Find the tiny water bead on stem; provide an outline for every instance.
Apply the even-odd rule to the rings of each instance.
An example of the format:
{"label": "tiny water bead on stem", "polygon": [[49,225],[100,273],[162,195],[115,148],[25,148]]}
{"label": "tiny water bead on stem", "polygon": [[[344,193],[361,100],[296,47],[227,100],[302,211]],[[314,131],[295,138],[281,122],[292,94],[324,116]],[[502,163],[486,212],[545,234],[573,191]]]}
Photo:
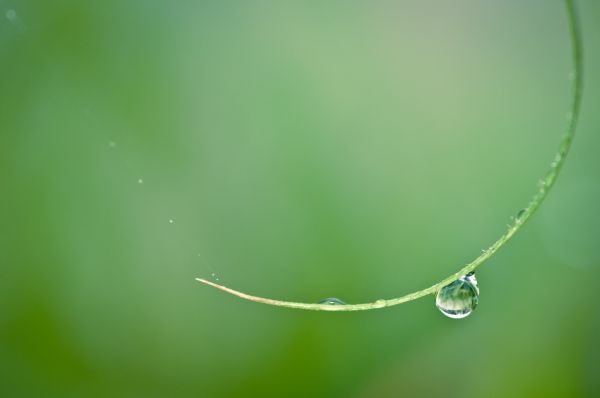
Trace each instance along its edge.
{"label": "tiny water bead on stem", "polygon": [[200,282],[246,300],[269,305],[290,308],[320,311],[357,311],[378,309],[397,305],[424,297],[429,295],[436,294],[436,306],[446,315],[453,318],[463,318],[471,314],[478,304],[479,290],[474,274],[475,270],[491,257],[515,235],[517,231],[521,229],[536,211],[547,196],[554,184],[563,166],[574,137],[580,112],[583,85],[582,44],[579,21],[576,13],[574,0],[565,0],[566,12],[569,30],[573,70],[569,76],[572,84],[572,99],[567,121],[566,131],[560,141],[558,150],[553,159],[548,170],[538,185],[538,189],[526,207],[518,212],[513,223],[507,226],[507,230],[487,249],[471,262],[455,273],[427,288],[399,297],[385,300],[381,299],[368,303],[356,304],[337,303],[329,300],[339,300],[330,298],[318,303],[307,303],[278,300],[260,297],[247,294],[201,278],[195,278]]}
{"label": "tiny water bead on stem", "polygon": [[319,301],[318,304],[335,305],[346,305],[346,303],[338,298],[333,297],[331,298],[326,298],[322,300]]}

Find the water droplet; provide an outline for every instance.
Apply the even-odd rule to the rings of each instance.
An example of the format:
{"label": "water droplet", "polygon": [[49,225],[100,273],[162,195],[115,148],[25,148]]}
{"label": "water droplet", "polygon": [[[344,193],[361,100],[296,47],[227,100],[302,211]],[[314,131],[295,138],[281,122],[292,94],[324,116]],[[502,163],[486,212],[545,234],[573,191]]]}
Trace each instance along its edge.
{"label": "water droplet", "polygon": [[439,290],[436,299],[436,306],[443,314],[451,318],[458,319],[466,317],[471,314],[478,304],[479,290],[474,272],[469,273]]}
{"label": "water droplet", "polygon": [[320,303],[317,304],[336,305],[345,305],[347,304],[343,301],[337,298],[331,297],[333,298],[326,298],[318,302]]}
{"label": "water droplet", "polygon": [[516,220],[518,220],[522,218],[526,211],[526,209],[522,209],[518,211],[515,217]]}
{"label": "water droplet", "polygon": [[143,182],[144,182],[142,178],[139,178],[138,180],[138,184],[143,184]]}
{"label": "water droplet", "polygon": [[174,223],[174,220],[173,219],[169,219],[169,223],[172,224]]}

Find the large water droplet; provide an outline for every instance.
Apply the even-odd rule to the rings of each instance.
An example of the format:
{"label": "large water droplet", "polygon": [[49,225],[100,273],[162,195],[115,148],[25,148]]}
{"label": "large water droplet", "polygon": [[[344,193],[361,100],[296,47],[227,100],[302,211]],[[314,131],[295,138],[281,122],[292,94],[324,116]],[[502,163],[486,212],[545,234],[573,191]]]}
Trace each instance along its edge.
{"label": "large water droplet", "polygon": [[479,290],[475,276],[473,271],[439,290],[436,299],[436,305],[443,314],[451,318],[458,319],[464,318],[471,314],[478,304]]}
{"label": "large water droplet", "polygon": [[338,298],[333,297],[331,298],[326,298],[318,302],[320,303],[317,304],[334,305],[346,305],[346,303]]}

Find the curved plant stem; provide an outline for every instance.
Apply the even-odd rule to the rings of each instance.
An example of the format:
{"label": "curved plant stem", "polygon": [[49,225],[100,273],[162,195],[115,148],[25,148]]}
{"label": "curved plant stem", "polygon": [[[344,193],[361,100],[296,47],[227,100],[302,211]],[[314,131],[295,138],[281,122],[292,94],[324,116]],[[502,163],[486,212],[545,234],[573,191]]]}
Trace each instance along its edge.
{"label": "curved plant stem", "polygon": [[284,301],[254,296],[247,294],[201,278],[195,278],[200,282],[246,300],[275,306],[309,310],[334,311],[351,311],[368,310],[393,306],[420,298],[428,295],[437,293],[440,289],[477,268],[490,258],[515,235],[537,210],[550,191],[565,161],[573,140],[580,111],[582,92],[582,43],[579,24],[573,0],[565,0],[572,52],[573,70],[571,74],[573,94],[566,131],[560,142],[558,151],[544,177],[540,180],[538,190],[525,208],[519,214],[500,238],[474,260],[455,273],[427,288],[400,297],[385,300],[381,299],[370,303],[339,305],[332,305]]}

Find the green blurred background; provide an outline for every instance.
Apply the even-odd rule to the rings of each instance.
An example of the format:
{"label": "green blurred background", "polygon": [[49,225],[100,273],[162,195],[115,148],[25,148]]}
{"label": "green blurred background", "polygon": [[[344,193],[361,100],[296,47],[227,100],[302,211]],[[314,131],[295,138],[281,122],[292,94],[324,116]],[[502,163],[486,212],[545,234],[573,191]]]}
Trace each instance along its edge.
{"label": "green blurred background", "polygon": [[564,128],[570,99],[570,48],[563,2],[542,0],[374,1],[57,1],[0,0],[0,397],[600,397],[600,311],[598,283],[600,275],[600,134],[600,6],[596,0],[579,1],[586,51],[586,79],[582,119],[573,150],[552,194],[524,230],[477,273],[482,294],[477,312],[461,322],[443,317],[429,297],[394,308],[360,313],[316,313],[274,308],[243,301],[194,282],[199,275],[260,296],[311,302],[331,295],[352,303],[395,297],[428,286],[459,269],[495,240],[532,195],[552,158]]}

